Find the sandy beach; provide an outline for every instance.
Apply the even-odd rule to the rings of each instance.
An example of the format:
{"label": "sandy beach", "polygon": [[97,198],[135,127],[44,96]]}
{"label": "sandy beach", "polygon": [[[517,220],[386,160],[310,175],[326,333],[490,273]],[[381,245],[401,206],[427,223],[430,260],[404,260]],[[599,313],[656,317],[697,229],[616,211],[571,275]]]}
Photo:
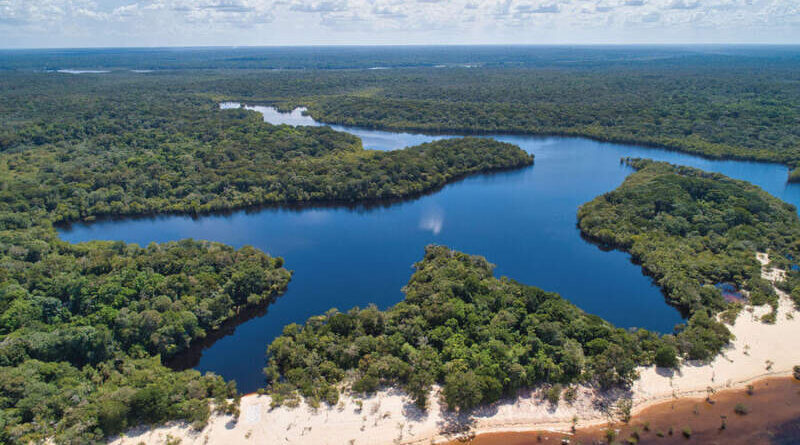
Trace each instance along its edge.
{"label": "sandy beach", "polygon": [[[793,303],[786,294],[780,293],[780,304],[776,322],[770,325],[761,322],[759,317],[770,311],[769,307],[749,307],[742,311],[731,330],[736,338],[727,349],[710,363],[684,363],[677,372],[653,367],[640,369],[640,376],[628,393],[600,394],[590,388],[580,387],[575,401],[569,404],[562,400],[556,407],[544,400],[541,388],[525,392],[515,399],[502,401],[472,413],[469,418],[452,415],[443,410],[434,396],[427,412],[421,412],[402,394],[394,390],[381,391],[370,397],[361,399],[346,397],[335,407],[322,406],[316,410],[304,404],[292,409],[285,407],[271,409],[269,396],[253,394],[242,397],[240,418],[236,422],[229,416],[214,415],[202,431],[196,431],[183,424],[172,424],[151,430],[140,428],[113,440],[113,444],[162,444],[171,439],[180,439],[180,444],[426,444],[448,441],[460,436],[492,432],[544,430],[569,432],[574,423],[579,428],[606,423],[609,419],[608,408],[619,397],[630,397],[633,402],[633,413],[658,403],[684,397],[705,397],[709,392],[729,388],[739,388],[764,377],[791,375],[793,366],[800,364],[800,348],[794,343],[800,336],[800,313],[795,313]],[[772,281],[781,279],[782,271],[767,269],[767,256],[759,253],[758,257],[764,266],[761,275]]]}

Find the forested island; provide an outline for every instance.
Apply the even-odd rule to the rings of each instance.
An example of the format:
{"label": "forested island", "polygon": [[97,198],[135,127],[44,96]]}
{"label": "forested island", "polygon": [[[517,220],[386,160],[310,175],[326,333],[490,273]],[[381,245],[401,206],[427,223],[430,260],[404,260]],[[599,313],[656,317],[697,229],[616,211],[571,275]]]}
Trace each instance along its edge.
{"label": "forested island", "polygon": [[433,384],[440,384],[448,408],[455,410],[468,410],[482,404],[489,404],[522,388],[542,384],[589,382],[605,388],[628,385],[636,378],[636,367],[657,362],[674,367],[677,362],[674,342],[642,329],[631,332],[616,327],[596,316],[587,314],[556,294],[492,275],[494,266],[484,258],[457,252],[443,246],[426,247],[424,258],[414,265],[415,271],[404,289],[405,299],[384,312],[373,307],[342,312],[332,309],[324,315],[310,318],[303,326],[292,324],[269,347],[269,364],[265,369],[274,403],[295,402],[301,394],[313,405],[322,401],[334,406],[338,401],[342,382],[355,393],[372,392],[383,386],[398,386],[408,393],[419,407],[425,408]]}
{"label": "forested island", "polygon": [[[716,354],[728,340],[728,330],[713,317],[721,311],[728,311],[723,318],[735,318],[743,302],[726,302],[717,286],[726,283],[746,292],[747,302],[755,305],[770,304],[774,310],[763,318],[765,322],[774,322],[778,300],[772,285],[761,277],[761,267],[756,258],[756,252],[767,252],[775,265],[790,272],[784,286],[789,287],[799,279],[795,260],[800,252],[800,224],[795,207],[781,201],[749,183],[692,168],[640,159],[624,159],[626,163],[636,169],[618,189],[600,196],[581,207],[578,213],[579,227],[584,235],[603,246],[628,251],[662,289],[668,301],[682,310],[689,316],[688,326],[677,335],[679,349],[690,358],[706,359]],[[800,304],[800,288],[789,289]]]}

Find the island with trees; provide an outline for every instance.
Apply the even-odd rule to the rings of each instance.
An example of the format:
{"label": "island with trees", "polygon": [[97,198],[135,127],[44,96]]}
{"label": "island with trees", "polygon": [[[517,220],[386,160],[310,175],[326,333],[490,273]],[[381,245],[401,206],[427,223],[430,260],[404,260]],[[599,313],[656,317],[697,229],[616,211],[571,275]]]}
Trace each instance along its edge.
{"label": "island with trees", "polygon": [[726,301],[718,288],[726,283],[745,293],[747,303],[755,305],[770,304],[774,310],[763,317],[765,322],[774,322],[778,300],[772,285],[761,277],[761,266],[756,258],[756,252],[767,252],[774,265],[789,272],[783,287],[799,282],[797,267],[793,262],[800,252],[800,224],[795,207],[772,196],[752,184],[696,169],[643,159],[625,159],[624,162],[636,169],[617,189],[602,195],[581,207],[578,213],[579,227],[586,237],[604,247],[627,250],[662,289],[669,303],[675,305],[689,317],[688,325],[677,334],[678,348],[691,359],[708,359],[717,353],[728,341],[728,330],[714,316],[724,311],[723,318],[734,317],[744,301]]}
{"label": "island with trees", "polygon": [[493,277],[493,266],[483,257],[464,254],[442,246],[431,245],[426,248],[424,258],[414,265],[415,270],[404,290],[405,300],[384,311],[371,307],[343,312],[333,309],[323,315],[310,318],[304,325],[290,324],[269,347],[269,363],[265,369],[274,403],[295,403],[300,395],[313,405],[321,402],[336,405],[343,386],[355,393],[368,393],[385,386],[396,386],[405,390],[419,407],[425,408],[433,384],[441,385],[443,398],[451,410],[467,410],[513,395],[521,388],[544,384],[592,383],[606,388],[629,385],[636,377],[636,366],[651,365],[657,359],[670,364],[675,362],[674,342],[643,329],[633,331],[617,328],[598,317],[586,313],[556,294],[503,277]]}

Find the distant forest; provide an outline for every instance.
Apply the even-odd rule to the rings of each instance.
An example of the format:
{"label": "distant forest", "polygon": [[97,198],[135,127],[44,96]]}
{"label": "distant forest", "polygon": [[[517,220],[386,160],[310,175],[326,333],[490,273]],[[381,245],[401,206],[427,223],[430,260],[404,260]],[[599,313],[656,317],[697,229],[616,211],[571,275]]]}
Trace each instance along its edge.
{"label": "distant forest", "polygon": [[[68,95],[103,94],[120,87],[109,99],[122,102],[127,94],[164,94],[164,104],[193,97],[209,100],[227,99],[273,104],[286,108],[302,105],[319,121],[372,127],[472,133],[499,132],[583,136],[601,140],[659,146],[717,158],[733,158],[780,162],[794,169],[800,161],[800,47],[738,46],[652,47],[390,47],[380,50],[367,47],[319,48],[202,48],[183,51],[169,49],[0,51],[0,67],[5,69],[0,85],[13,102],[0,105],[4,127],[42,118],[40,101],[48,91],[63,86]],[[41,72],[66,68],[112,70],[109,74],[73,75]],[[64,110],[48,110],[47,116],[75,117],[67,102]],[[789,179],[800,180],[799,169]],[[131,69],[156,71],[134,74]],[[8,137],[0,134],[0,145]]]}

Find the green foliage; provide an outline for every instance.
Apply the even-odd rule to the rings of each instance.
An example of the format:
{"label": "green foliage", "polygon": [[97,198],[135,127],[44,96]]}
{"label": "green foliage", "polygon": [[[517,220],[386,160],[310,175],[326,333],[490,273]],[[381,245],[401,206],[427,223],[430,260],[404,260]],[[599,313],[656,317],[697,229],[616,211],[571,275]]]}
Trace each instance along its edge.
{"label": "green foliage", "polygon": [[[273,126],[262,121],[258,113],[239,109],[220,110],[212,101],[196,98],[166,98],[149,93],[130,103],[113,91],[104,91],[78,108],[80,115],[89,114],[89,119],[54,121],[47,115],[46,122],[16,130],[7,140],[0,163],[0,229],[26,228],[44,218],[52,222],[71,221],[107,216],[171,212],[197,213],[278,203],[319,201],[354,202],[403,198],[429,191],[471,173],[531,165],[532,157],[513,145],[487,139],[467,138],[438,141],[392,152],[363,150],[359,138],[324,127]],[[50,103],[33,103],[44,108]]]}
{"label": "green foliage", "polygon": [[336,393],[343,384],[356,392],[371,392],[384,385],[397,385],[411,395],[419,406],[424,407],[432,384],[440,383],[445,403],[452,409],[465,410],[494,401],[521,388],[543,383],[553,384],[554,399],[560,396],[562,383],[590,381],[604,386],[627,385],[636,377],[635,366],[651,363],[655,351],[664,341],[644,330],[630,332],[616,328],[598,317],[586,314],[557,295],[504,278],[492,277],[493,266],[483,258],[453,251],[441,246],[429,246],[405,289],[405,300],[383,312],[371,307],[343,312],[332,310],[325,315],[312,317],[303,325],[288,325],[269,347],[269,361],[265,371],[273,393],[285,398],[286,384],[312,402],[325,400],[327,394]]}
{"label": "green foliage", "polygon": [[560,384],[556,384],[548,388],[545,394],[545,397],[550,404],[556,407],[561,398],[562,387]]}
{"label": "green foliage", "polygon": [[173,419],[180,419],[192,423],[204,423],[209,415],[208,398],[223,400],[236,394],[235,385],[211,374],[203,376],[197,371],[175,372],[161,365],[157,358],[139,359],[124,358],[101,363],[94,367],[77,368],[65,362],[45,362],[29,359],[14,367],[0,366],[0,390],[4,396],[0,403],[6,424],[2,433],[8,441],[22,443],[41,441],[54,435],[59,443],[84,443],[101,440],[105,435],[122,432],[128,427],[142,423],[158,423]]}
{"label": "green foliage", "polygon": [[[641,66],[639,54],[617,54],[625,66],[589,58],[575,64],[575,51],[543,50],[515,69],[428,69],[265,72],[169,71],[145,75],[117,72],[107,76],[75,76],[7,70],[0,78],[0,365],[0,442],[91,442],[136,424],[182,418],[200,428],[209,416],[208,398],[229,413],[236,411],[223,400],[236,392],[216,376],[166,370],[159,360],[175,355],[247,306],[267,304],[285,288],[289,275],[281,261],[249,248],[236,250],[213,243],[186,241],[142,248],[122,243],[67,244],[57,239],[52,223],[155,212],[201,212],[283,202],[346,201],[405,197],[431,190],[468,173],[531,164],[532,158],[508,144],[470,138],[434,143],[389,153],[364,150],[356,138],[327,129],[267,125],[253,112],[216,109],[219,100],[234,99],[273,103],[285,109],[303,103],[318,120],[370,126],[475,132],[500,131],[589,136],[597,139],[660,145],[710,156],[770,160],[797,167],[797,69],[783,57],[667,57]],[[725,305],[708,285],[725,279],[749,290],[756,301],[775,301],[756,275],[751,250],[768,248],[776,265],[788,270],[797,256],[797,232],[777,230],[786,215],[757,194],[735,195],[721,216],[712,197],[689,209],[707,221],[666,209],[652,244],[637,245],[628,234],[598,230],[594,236],[635,250],[660,252],[644,261],[673,301],[693,313],[688,327],[676,339],[616,329],[549,293],[494,277],[486,261],[434,248],[418,266],[404,302],[385,312],[370,308],[313,318],[303,326],[291,325],[272,346],[268,373],[277,402],[296,403],[299,393],[317,402],[335,403],[343,381],[358,391],[372,391],[384,384],[398,383],[424,408],[429,387],[439,382],[449,406],[466,409],[527,385],[590,380],[606,386],[631,382],[637,364],[649,364],[667,344],[695,358],[706,357],[727,341],[727,331],[711,317]],[[210,59],[206,50],[182,56],[135,53],[133,65],[165,63],[173,67],[364,67],[380,65],[357,50],[341,59],[319,58],[315,52],[301,61],[280,51],[266,59]],[[4,55],[3,66],[31,68],[75,62],[61,51],[42,65],[39,54]],[[463,52],[419,56],[398,48],[393,66],[423,65],[465,56]],[[800,306],[800,274],[790,273],[783,286]],[[501,66],[520,49],[505,49],[490,62]],[[662,249],[672,242],[682,250]]]}
{"label": "green foliage", "polygon": [[633,403],[632,399],[628,398],[622,398],[617,402],[616,407],[616,413],[619,419],[620,420],[625,423],[629,423],[632,417],[632,413]]}
{"label": "green foliage", "polygon": [[6,309],[0,317],[0,334],[4,335],[0,349],[0,366],[13,366],[27,359],[70,362],[73,366],[96,365],[122,352],[132,356],[159,355],[166,359],[186,349],[192,341],[201,338],[246,306],[267,303],[286,288],[291,274],[278,265],[279,261],[251,247],[237,249],[217,243],[188,240],[140,247],[119,242],[93,242],[74,245],[58,241],[50,231],[37,232],[36,239],[48,241],[49,252],[35,262],[13,255],[14,250],[24,249],[34,231],[10,231],[0,234],[0,254],[8,267],[6,279],[0,287]]}
{"label": "green foliage", "polygon": [[[794,207],[775,198],[751,184],[695,169],[646,160],[628,159],[627,163],[637,169],[620,187],[582,206],[578,213],[580,229],[584,235],[606,247],[619,248],[628,251],[663,290],[669,302],[689,315],[689,322],[677,334],[677,348],[691,359],[710,359],[730,340],[730,332],[714,316],[725,309],[739,307],[725,302],[719,290],[714,287],[717,283],[730,283],[749,292],[751,304],[769,304],[777,309],[777,296],[770,283],[761,278],[761,267],[755,256],[756,252],[769,252],[771,257],[785,263],[787,258],[797,257],[799,252],[800,224]],[[796,271],[790,271],[787,286],[800,279]]]}
{"label": "green foliage", "polygon": [[[332,90],[321,86],[316,94],[307,91],[292,93],[294,102],[306,105],[313,117],[320,121],[379,128],[472,132],[506,132],[590,137],[599,140],[660,146],[716,158],[734,158],[781,162],[794,169],[800,161],[800,141],[795,131],[800,101],[795,65],[768,58],[751,59],[732,57],[725,61],[688,57],[680,60],[629,62],[622,66],[599,62],[587,69],[578,62],[575,67],[475,68],[467,70],[442,69],[388,70],[378,73],[325,73],[312,76],[320,83],[348,87]],[[800,173],[795,169],[789,180],[800,178]]]}
{"label": "green foliage", "polygon": [[800,167],[794,167],[790,172],[788,179],[789,182],[800,182]]}
{"label": "green foliage", "polygon": [[673,346],[669,345],[662,345],[656,350],[654,360],[655,365],[659,367],[670,368],[677,368],[679,364],[677,354],[677,350]]}
{"label": "green foliage", "polygon": [[[324,127],[275,126],[264,123],[256,112],[219,109],[215,99],[173,90],[177,85],[123,77],[93,84],[57,76],[17,73],[0,79],[4,99],[0,105],[0,287],[0,408],[2,441],[21,443],[53,438],[60,442],[96,440],[138,424],[182,419],[201,429],[210,415],[208,397],[218,397],[216,408],[232,415],[237,409],[223,399],[237,392],[217,377],[191,372],[173,372],[161,365],[248,307],[267,305],[286,289],[291,275],[282,262],[248,246],[237,250],[222,244],[188,240],[140,247],[119,242],[94,242],[72,245],[59,240],[52,224],[109,216],[171,212],[193,213],[283,202],[336,201],[350,202],[406,197],[429,191],[470,173],[531,165],[532,157],[513,145],[475,138],[445,140],[393,152],[365,151],[356,137]],[[315,387],[317,399],[336,404],[339,394],[335,385]],[[333,381],[343,377],[332,363],[320,365],[320,373]],[[432,377],[422,373],[410,380],[409,389],[427,387]],[[376,387],[376,376],[366,374],[359,383],[364,390]],[[297,402],[291,387],[275,400],[289,404]],[[176,80],[186,88],[195,76]]]}
{"label": "green foliage", "polygon": [[[177,354],[250,304],[267,304],[286,288],[291,275],[278,260],[248,246],[237,250],[221,244],[188,240],[163,244],[152,244],[146,248],[119,242],[93,242],[73,245],[59,241],[51,230],[34,229],[0,232],[0,257],[6,266],[0,292],[5,309],[0,317],[0,409],[6,423],[2,431],[8,442],[23,443],[55,437],[58,442],[85,443],[142,423],[158,423],[177,418],[201,427],[209,417],[208,398],[218,398],[219,407],[236,394],[235,383],[193,371],[175,372],[163,366],[160,361]],[[29,255],[19,255],[30,242],[44,241],[48,249],[32,261]]]}
{"label": "green foliage", "polygon": [[569,385],[564,392],[564,399],[568,404],[572,405],[577,398],[578,393],[577,392],[577,387],[574,385]]}

